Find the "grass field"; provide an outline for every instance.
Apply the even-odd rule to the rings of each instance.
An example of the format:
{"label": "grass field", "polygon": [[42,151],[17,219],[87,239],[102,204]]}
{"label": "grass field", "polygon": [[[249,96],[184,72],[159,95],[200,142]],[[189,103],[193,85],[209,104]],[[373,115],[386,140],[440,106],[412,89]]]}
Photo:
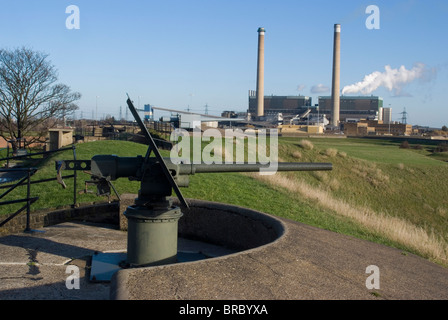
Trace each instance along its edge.
{"label": "grass field", "polygon": [[[248,207],[292,220],[399,248],[404,251],[412,252],[448,267],[448,190],[448,163],[444,162],[445,154],[434,157],[429,146],[422,149],[400,149],[400,144],[384,140],[306,138],[307,144],[300,138],[279,138],[279,159],[286,162],[332,162],[334,170],[327,172],[296,172],[278,173],[273,176],[261,176],[257,174],[228,173],[224,174],[198,174],[190,177],[190,187],[181,189],[185,197],[221,202]],[[97,154],[116,154],[120,156],[145,155],[147,146],[129,142],[103,141],[79,144],[76,149],[77,159],[88,159]],[[65,191],[55,182],[32,186],[32,194],[38,194],[41,199],[33,205],[33,209],[64,206],[72,203],[73,191],[72,180],[68,180]],[[64,151],[42,162],[34,180],[55,176],[54,160],[73,159],[72,151]],[[113,182],[119,193],[137,193],[140,184],[124,178]],[[107,200],[92,194],[82,194],[78,196],[78,203]],[[79,172],[77,191],[84,190],[84,181],[89,179],[88,175]],[[0,213],[10,213],[12,208],[0,207]],[[163,152],[164,156],[168,156],[169,152]],[[24,194],[25,190],[21,188],[20,193]]]}
{"label": "grass field", "polygon": [[[39,196],[39,200],[33,205],[33,210],[48,208],[58,208],[73,204],[73,179],[64,180],[68,188],[63,190],[62,186],[55,181],[32,185],[31,190],[31,196]],[[138,154],[145,155],[147,147],[143,145],[135,143],[122,141],[97,141],[89,143],[79,144],[76,147],[76,160],[90,160],[94,155],[101,154],[116,154],[120,156],[134,156]],[[55,160],[73,160],[74,156],[71,150],[54,153],[52,156],[38,162],[39,163],[32,164],[40,170],[32,177],[32,181],[56,177]],[[138,182],[132,182],[125,179],[120,179],[116,185],[119,193],[130,192],[137,192],[139,187]],[[98,202],[107,200],[107,198],[99,198],[93,193],[77,194],[77,203],[83,203]],[[81,191],[85,189],[85,181],[90,180],[90,176],[78,170],[77,185],[77,191]],[[11,192],[8,198],[18,199],[26,196],[26,187],[22,186]],[[23,205],[18,205],[4,206],[0,207],[0,215],[10,213]],[[72,175],[74,171],[63,171],[63,175]],[[94,185],[87,188],[91,191],[96,192]]]}
{"label": "grass field", "polygon": [[330,172],[315,172],[279,173],[272,177],[263,177],[256,174],[245,175],[263,184],[260,190],[246,180],[240,180],[239,184],[231,187],[222,194],[219,190],[228,184],[227,179],[216,177],[192,177],[198,180],[186,191],[189,196],[244,205],[319,227],[383,243],[416,253],[447,266],[448,248],[448,200],[445,196],[448,192],[448,164],[432,157],[429,151],[413,149],[401,149],[400,144],[385,141],[354,139],[308,139],[309,144],[304,144],[302,139],[292,138],[282,138],[279,142],[279,154],[281,161],[318,162],[332,162],[334,169]]}
{"label": "grass field", "polygon": [[317,172],[294,179],[304,182],[306,186],[315,187],[314,192],[307,191],[311,197],[319,191],[320,206],[329,208],[339,215],[349,216],[372,231],[377,229],[376,234],[383,234],[389,239],[404,243],[425,255],[446,265],[448,254],[448,200],[445,196],[448,192],[448,163],[431,158],[432,152],[418,149],[400,149],[400,144],[374,140],[346,139],[310,139],[315,149],[311,151],[298,147],[294,139],[287,139],[283,145],[287,153],[301,152],[301,160],[331,161],[335,169],[330,173],[321,173]]}

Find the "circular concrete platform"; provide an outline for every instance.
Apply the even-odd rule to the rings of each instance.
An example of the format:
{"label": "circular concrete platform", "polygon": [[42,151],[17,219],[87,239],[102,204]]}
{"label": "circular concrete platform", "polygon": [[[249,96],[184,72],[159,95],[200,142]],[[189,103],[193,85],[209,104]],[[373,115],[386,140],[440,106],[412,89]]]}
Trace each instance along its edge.
{"label": "circular concrete platform", "polygon": [[[120,270],[113,276],[111,286],[111,299],[166,300],[211,300],[248,299],[252,300],[349,299],[363,300],[376,299],[448,299],[448,270],[421,258],[392,248],[283,219],[277,218],[261,212],[235,206],[189,199],[190,210],[184,210],[184,216],[179,222],[179,232],[180,236],[238,250],[236,253],[212,259],[153,267]],[[375,272],[371,274],[371,266],[375,267]]]}

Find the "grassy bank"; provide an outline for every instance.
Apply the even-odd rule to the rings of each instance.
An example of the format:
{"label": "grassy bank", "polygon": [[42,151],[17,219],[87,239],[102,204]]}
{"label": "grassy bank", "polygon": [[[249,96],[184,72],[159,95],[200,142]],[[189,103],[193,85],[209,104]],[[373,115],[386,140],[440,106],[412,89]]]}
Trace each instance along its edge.
{"label": "grassy bank", "polygon": [[419,149],[402,149],[398,143],[357,139],[310,139],[313,149],[302,147],[295,139],[286,139],[281,146],[285,160],[291,160],[299,154],[301,161],[331,161],[335,167],[331,173],[315,172],[299,177],[295,174],[287,174],[290,181],[302,183],[306,186],[301,188],[302,192],[317,199],[320,206],[327,208],[342,216],[347,216],[378,234],[382,234],[389,239],[404,244],[428,258],[447,264],[448,250],[448,200],[445,195],[448,194],[448,163],[431,158],[432,152]]}
{"label": "grassy bank", "polygon": [[[190,177],[190,187],[181,189],[186,197],[222,202],[251,208],[318,227],[381,243],[414,253],[447,266],[448,220],[448,183],[448,164],[432,156],[430,151],[423,149],[401,149],[398,143],[378,140],[346,139],[311,139],[307,142],[297,138],[279,138],[279,156],[281,161],[302,162],[332,162],[334,169],[328,172],[290,172],[267,176],[234,173],[220,174],[198,174]],[[77,159],[88,159],[97,154],[116,154],[120,156],[145,155],[147,146],[129,142],[103,141],[77,145]],[[40,200],[33,205],[33,209],[63,206],[72,203],[73,191],[72,180],[68,180],[65,191],[55,182],[32,186],[32,194],[39,194]],[[38,173],[33,180],[55,176],[54,160],[73,159],[72,151],[65,151],[42,162]],[[113,182],[119,193],[138,193],[139,183],[124,179]],[[79,194],[77,202],[105,201],[92,194]],[[79,173],[77,191],[84,190],[84,181],[90,178],[87,174]],[[12,212],[0,207],[3,213]],[[163,152],[166,157],[169,152]],[[20,192],[24,194],[24,187]]]}
{"label": "grassy bank", "polygon": [[448,200],[445,196],[448,192],[448,164],[433,157],[430,149],[401,149],[399,143],[377,140],[347,139],[314,139],[282,138],[279,142],[279,153],[280,161],[317,162],[333,162],[334,170],[330,172],[300,172],[278,173],[274,176],[263,176],[252,174],[246,176],[262,184],[260,189],[251,181],[232,178],[239,183],[220,193],[221,188],[229,183],[219,175],[212,177],[193,177],[197,183],[193,183],[187,192],[188,196],[243,205],[308,224],[401,248],[421,255],[431,260],[447,265],[448,247]]}

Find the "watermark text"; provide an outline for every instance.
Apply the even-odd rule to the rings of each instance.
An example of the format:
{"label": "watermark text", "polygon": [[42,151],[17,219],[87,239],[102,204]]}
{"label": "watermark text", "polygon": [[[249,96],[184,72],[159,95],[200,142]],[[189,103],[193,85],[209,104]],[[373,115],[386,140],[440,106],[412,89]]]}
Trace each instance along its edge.
{"label": "watermark text", "polygon": [[372,30],[376,29],[376,30],[380,29],[380,10],[378,6],[374,5],[368,5],[366,9],[365,13],[369,15],[365,21],[365,25],[367,29]]}
{"label": "watermark text", "polygon": [[241,129],[226,129],[224,135],[217,129],[208,129],[203,132],[198,129],[194,129],[192,135],[187,131],[183,129],[177,129],[172,132],[170,140],[176,143],[171,150],[170,156],[172,163],[199,164],[203,163],[208,165],[217,164],[260,164],[260,175],[271,175],[276,173],[278,168],[278,133],[277,129],[272,129],[268,131],[265,129],[256,130],[252,129],[248,129],[243,132]]}
{"label": "watermark text", "polygon": [[380,289],[380,271],[377,265],[371,265],[366,268],[366,274],[370,274],[366,280],[366,288],[370,290],[375,289]]}
{"label": "watermark text", "polygon": [[73,265],[69,265],[66,269],[66,274],[70,274],[69,275],[66,279],[66,288],[70,290],[79,290],[80,288],[80,272],[79,267]]}
{"label": "watermark text", "polygon": [[70,5],[66,7],[66,14],[70,14],[66,19],[66,28],[70,30],[75,29],[79,30],[80,28],[80,11],[78,6],[74,5]]}

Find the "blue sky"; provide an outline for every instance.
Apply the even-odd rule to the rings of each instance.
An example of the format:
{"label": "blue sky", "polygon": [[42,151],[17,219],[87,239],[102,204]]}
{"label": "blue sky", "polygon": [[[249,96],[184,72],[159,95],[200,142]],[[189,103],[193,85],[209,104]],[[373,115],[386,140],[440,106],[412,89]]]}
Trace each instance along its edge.
{"label": "blue sky", "polygon": [[[70,0],[8,1],[0,0],[0,47],[11,49],[24,46],[49,54],[49,58],[59,71],[59,80],[82,94],[78,116],[91,117],[98,105],[98,118],[107,115],[119,116],[120,105],[124,116],[126,105],[126,92],[142,108],[145,103],[161,107],[204,112],[206,103],[211,114],[219,114],[224,110],[246,111],[248,104],[248,90],[254,90],[256,85],[257,29],[262,26],[266,29],[265,44],[265,95],[307,95],[316,103],[319,95],[330,95],[333,40],[333,24],[342,24],[341,43],[341,88],[363,80],[365,76],[374,72],[384,72],[386,64],[395,70],[403,66],[410,71],[417,63],[424,64],[426,72],[420,77],[403,85],[399,92],[381,87],[370,93],[383,97],[385,106],[393,107],[393,120],[400,120],[404,107],[408,113],[408,123],[437,127],[448,124],[448,103],[446,97],[448,86],[448,0],[349,1],[253,0],[230,0],[98,1]],[[365,13],[367,5],[376,5],[380,11],[380,29],[367,30],[365,22],[369,15]],[[80,11],[80,29],[66,29],[66,7],[76,5]]]}

